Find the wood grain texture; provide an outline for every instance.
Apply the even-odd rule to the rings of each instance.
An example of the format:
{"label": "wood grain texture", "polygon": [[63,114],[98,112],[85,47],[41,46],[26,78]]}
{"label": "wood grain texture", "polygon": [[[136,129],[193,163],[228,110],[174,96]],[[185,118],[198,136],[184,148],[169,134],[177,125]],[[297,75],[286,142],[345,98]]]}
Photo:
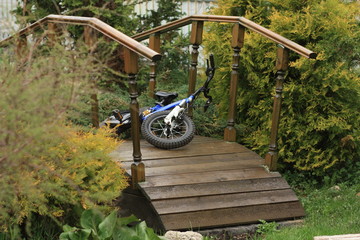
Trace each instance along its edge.
{"label": "wood grain texture", "polygon": [[297,201],[297,198],[293,191],[289,189],[283,189],[285,190],[268,191],[256,192],[240,193],[217,195],[210,196],[192,197],[187,198],[185,202],[182,198],[176,199],[169,199],[165,200],[153,201],[153,204],[155,208],[160,215],[165,214],[193,212],[215,209],[219,209],[239,207],[248,206],[268,204],[284,202],[292,202]]}
{"label": "wood grain texture", "polygon": [[177,185],[197,183],[203,183],[220,182],[236,180],[264,178],[280,177],[280,174],[276,172],[270,173],[266,171],[262,167],[254,168],[235,170],[221,170],[208,172],[198,173],[190,173],[176,174],[157,176],[147,177],[145,182],[139,184],[142,188],[152,186],[164,186]]}
{"label": "wood grain texture", "polygon": [[[192,142],[186,146],[178,149],[168,150],[157,149],[145,141],[141,141],[141,147],[146,176],[146,181],[138,184],[140,194],[149,202],[151,207],[156,213],[158,218],[152,218],[149,224],[154,227],[163,226],[165,230],[169,230],[199,228],[203,229],[221,226],[229,226],[253,223],[262,218],[266,221],[288,219],[304,216],[304,211],[294,192],[278,172],[269,172],[263,167],[264,159],[250,150],[236,143],[232,143],[217,139],[196,136]],[[131,174],[132,155],[131,141],[127,141],[121,145],[113,155],[118,161],[122,161],[123,167]]]}
{"label": "wood grain texture", "polygon": [[237,193],[255,192],[282,189],[287,189],[291,187],[288,184],[284,179],[279,177],[274,178],[254,179],[243,180],[224,182],[202,183],[196,183],[184,185],[154,187],[142,188],[149,200],[157,200],[179,198],[194,197],[214,195]]}
{"label": "wood grain texture", "polygon": [[256,223],[260,219],[271,221],[287,219],[291,219],[304,216],[304,211],[300,203],[298,202],[283,203],[241,207],[221,209],[184,213],[161,215],[160,217],[166,229],[190,229],[188,228],[196,229],[216,227],[229,226],[242,225],[252,223]]}

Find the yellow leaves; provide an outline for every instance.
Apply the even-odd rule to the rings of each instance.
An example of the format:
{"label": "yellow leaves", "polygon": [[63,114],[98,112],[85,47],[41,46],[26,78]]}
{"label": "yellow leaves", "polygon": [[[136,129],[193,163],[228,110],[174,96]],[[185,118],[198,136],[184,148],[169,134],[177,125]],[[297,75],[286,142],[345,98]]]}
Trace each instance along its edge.
{"label": "yellow leaves", "polygon": [[63,216],[64,212],[63,210],[59,210],[52,212],[52,215],[55,217],[59,217]]}

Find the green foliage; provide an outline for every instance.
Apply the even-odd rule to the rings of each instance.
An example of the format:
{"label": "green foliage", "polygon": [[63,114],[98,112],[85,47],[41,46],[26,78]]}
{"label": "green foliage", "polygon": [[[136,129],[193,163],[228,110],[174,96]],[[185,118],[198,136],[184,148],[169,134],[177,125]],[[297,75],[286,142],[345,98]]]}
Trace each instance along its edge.
{"label": "green foliage", "polygon": [[180,7],[181,1],[179,0],[171,0],[173,1],[165,0],[158,0],[157,3],[158,6],[156,10],[148,10],[146,14],[144,15],[140,15],[138,16],[141,21],[141,29],[138,29],[138,33],[161,25],[165,22],[170,22],[176,20],[184,14],[180,12]]}
{"label": "green foliage", "polygon": [[114,139],[109,137],[111,133],[105,130],[93,131],[87,131],[66,125],[67,110],[74,105],[79,97],[90,91],[87,87],[98,71],[97,67],[92,63],[93,59],[88,57],[81,51],[68,51],[59,46],[54,46],[51,52],[45,51],[45,47],[38,50],[31,48],[25,65],[23,59],[17,60],[13,58],[13,54],[0,56],[2,63],[0,67],[0,99],[0,173],[0,219],[1,231],[9,231],[19,225],[27,225],[33,214],[47,216],[55,222],[61,222],[74,213],[76,208],[84,208],[92,206],[102,206],[105,210],[110,208],[112,202],[127,185],[123,170],[108,155],[118,144]]}
{"label": "green foliage", "polygon": [[[81,228],[67,226],[66,224],[63,228],[64,232],[60,236],[60,240],[84,240],[89,239],[104,240],[108,239],[121,240],[129,240],[127,239],[140,240],[146,239],[151,240],[160,240],[165,238],[156,235],[152,229],[147,227],[144,221],[139,223],[139,219],[134,216],[126,217],[122,218],[118,218],[116,211],[111,212],[108,216],[104,217],[102,213],[94,209],[90,209],[83,212],[80,220],[80,224]],[[131,222],[131,224],[138,223],[133,227],[127,227]]]}
{"label": "green foliage", "polygon": [[[137,25],[136,18],[135,20],[131,17],[133,12],[133,5],[124,0],[110,0],[106,1],[92,0],[85,1],[77,0],[55,0],[51,1],[43,0],[28,0],[24,2],[20,2],[16,11],[17,18],[20,23],[24,25],[27,23],[36,21],[50,14],[70,15],[88,17],[96,17],[113,27],[127,34],[131,34]],[[76,27],[76,31],[72,31],[74,36],[79,37],[83,31]],[[25,3],[25,7],[23,7],[23,3]]]}
{"label": "green foliage", "polygon": [[257,234],[261,235],[265,235],[271,233],[276,232],[278,231],[277,227],[278,229],[279,224],[275,222],[267,222],[264,220],[258,220],[262,223],[257,227],[256,232]]}
{"label": "green foliage", "polygon": [[[221,0],[211,14],[240,14],[318,53],[318,60],[310,60],[299,56],[294,53],[290,53],[290,67],[285,81],[279,136],[279,170],[299,170],[320,182],[324,181],[324,176],[331,177],[333,182],[348,180],[359,182],[360,131],[360,74],[359,70],[360,54],[359,42],[360,32],[358,17],[360,13],[359,2],[344,3],[336,0],[316,1],[287,1],[271,0],[267,1]],[[277,46],[257,33],[247,31],[244,46],[241,51],[239,86],[237,102],[237,127],[239,131],[239,141],[253,148],[263,156],[268,149],[271,112],[273,99],[271,95],[274,91],[276,50]],[[205,38],[207,51],[218,53],[216,57],[219,68],[214,80],[215,86],[214,90],[216,99],[221,99],[219,106],[224,118],[227,111],[229,82],[232,51],[230,45],[231,33],[229,25],[211,24]]]}

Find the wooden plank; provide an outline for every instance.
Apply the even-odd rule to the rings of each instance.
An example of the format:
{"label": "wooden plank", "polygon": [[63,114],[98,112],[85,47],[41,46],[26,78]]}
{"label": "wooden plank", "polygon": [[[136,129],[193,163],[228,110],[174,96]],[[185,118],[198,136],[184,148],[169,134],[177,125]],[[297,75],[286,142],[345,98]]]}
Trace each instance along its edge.
{"label": "wooden plank", "polygon": [[156,210],[160,215],[165,214],[180,213],[191,212],[195,212],[214,209],[218,209],[238,207],[258,205],[269,204],[284,202],[292,202],[298,200],[294,192],[290,189],[285,189],[281,190],[269,191],[256,192],[240,193],[220,195],[207,196],[186,198],[172,199],[153,201],[152,203]]}
{"label": "wooden plank", "polygon": [[[251,159],[247,160],[229,161],[224,162],[218,161],[219,162],[201,163],[196,163],[196,159],[193,164],[185,164],[169,166],[158,167],[152,168],[146,168],[146,176],[154,176],[167,175],[187,173],[198,173],[211,171],[222,170],[246,169],[251,168],[255,168],[262,167],[261,163],[264,161],[259,161]],[[124,169],[129,172],[130,168],[128,167]]]}
{"label": "wooden plank", "polygon": [[[194,146],[190,144],[181,148],[173,149],[169,150],[159,149],[154,147],[150,148],[146,152],[146,148],[142,147],[143,159],[159,159],[179,157],[194,156],[200,156],[212,154],[217,154],[234,153],[251,151],[241,145],[236,143],[224,142],[220,142],[218,143],[199,143]],[[122,150],[121,148],[116,150],[116,152],[121,153],[121,161],[132,161],[132,150]],[[113,157],[116,153],[112,155]]]}
{"label": "wooden plank", "polygon": [[[194,136],[194,137],[190,144],[205,143],[213,143],[224,142],[224,140],[220,139],[213,138],[200,136]],[[130,148],[132,148],[132,140],[130,139],[126,139],[128,140],[124,140],[119,147],[120,150],[126,150]],[[142,138],[141,143],[142,148],[144,148],[155,147],[149,143],[143,139]]]}
{"label": "wooden plank", "polygon": [[318,236],[314,237],[314,240],[360,240],[360,234],[344,234],[346,235],[341,235],[325,236]]}
{"label": "wooden plank", "polygon": [[302,217],[305,215],[304,210],[300,203],[297,201],[293,202],[270,204],[260,205],[221,209],[184,213],[161,215],[160,216],[164,225],[167,230],[171,229],[173,230],[190,229],[190,228],[194,229],[227,226],[255,223],[260,219],[268,221],[291,219],[298,217]]}
{"label": "wooden plank", "polygon": [[154,200],[168,199],[185,197],[191,197],[222,194],[239,193],[273,190],[282,189],[287,189],[291,187],[287,183],[283,178],[277,177],[275,178],[253,179],[244,180],[224,182],[206,183],[201,183],[182,185],[173,186],[151,187],[143,188],[143,192],[145,193],[149,200],[153,201]]}
{"label": "wooden plank", "polygon": [[279,173],[275,172],[270,173],[266,171],[261,167],[257,168],[243,169],[237,170],[215,171],[200,173],[186,173],[182,174],[172,175],[157,176],[147,177],[145,182],[139,184],[142,188],[156,186],[164,186],[177,185],[197,183],[202,183],[217,182],[237,180],[250,179],[264,178],[279,177],[280,175]]}
{"label": "wooden plank", "polygon": [[[212,163],[216,162],[239,161],[247,161],[251,160],[255,164],[259,165],[260,164],[264,164],[264,159],[255,153],[248,151],[250,152],[234,153],[226,154],[210,155],[202,156],[186,157],[172,158],[166,159],[144,160],[143,161],[146,166],[147,170],[153,168],[168,166],[175,166],[186,165],[194,163]],[[131,162],[123,162],[122,165],[125,169],[129,168],[131,166]]]}
{"label": "wooden plank", "polygon": [[173,166],[168,166],[152,168],[146,168],[146,175],[147,177],[151,176],[168,175],[186,173],[198,173],[211,171],[222,170],[243,169],[261,167],[260,161],[256,161],[252,160],[236,161],[219,162],[207,163],[196,163],[183,165]]}

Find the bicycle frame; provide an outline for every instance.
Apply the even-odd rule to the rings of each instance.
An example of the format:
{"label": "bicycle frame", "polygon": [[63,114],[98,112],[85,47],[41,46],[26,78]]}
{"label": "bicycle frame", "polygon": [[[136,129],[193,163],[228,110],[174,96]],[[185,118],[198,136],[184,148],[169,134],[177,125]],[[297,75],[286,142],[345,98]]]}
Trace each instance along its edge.
{"label": "bicycle frame", "polygon": [[[207,67],[206,71],[207,79],[202,87],[201,87],[188,97],[169,104],[165,106],[160,106],[162,105],[158,104],[150,109],[150,113],[146,115],[142,115],[142,120],[146,120],[145,119],[152,114],[160,111],[164,111],[173,109],[169,114],[165,120],[166,123],[170,125],[173,117],[178,117],[181,112],[185,111],[189,104],[193,102],[199,94],[203,92],[205,97],[208,98],[208,99],[205,106],[205,112],[212,100],[212,97],[208,95],[209,90],[208,86],[213,77],[215,72],[215,69],[214,58],[212,54],[210,56],[210,67],[209,64],[209,60],[207,60]],[[185,106],[186,103],[186,108]]]}
{"label": "bicycle frame", "polygon": [[145,116],[143,116],[142,120],[145,120],[147,117],[156,112],[169,110],[173,109],[177,106],[179,106],[185,99],[185,103],[189,104],[190,103],[194,100],[195,97],[192,95],[191,95],[187,98],[185,98],[177,101],[173,103],[169,104],[165,106],[160,106],[162,105],[158,104],[155,106],[150,108],[150,111],[151,113]]}

